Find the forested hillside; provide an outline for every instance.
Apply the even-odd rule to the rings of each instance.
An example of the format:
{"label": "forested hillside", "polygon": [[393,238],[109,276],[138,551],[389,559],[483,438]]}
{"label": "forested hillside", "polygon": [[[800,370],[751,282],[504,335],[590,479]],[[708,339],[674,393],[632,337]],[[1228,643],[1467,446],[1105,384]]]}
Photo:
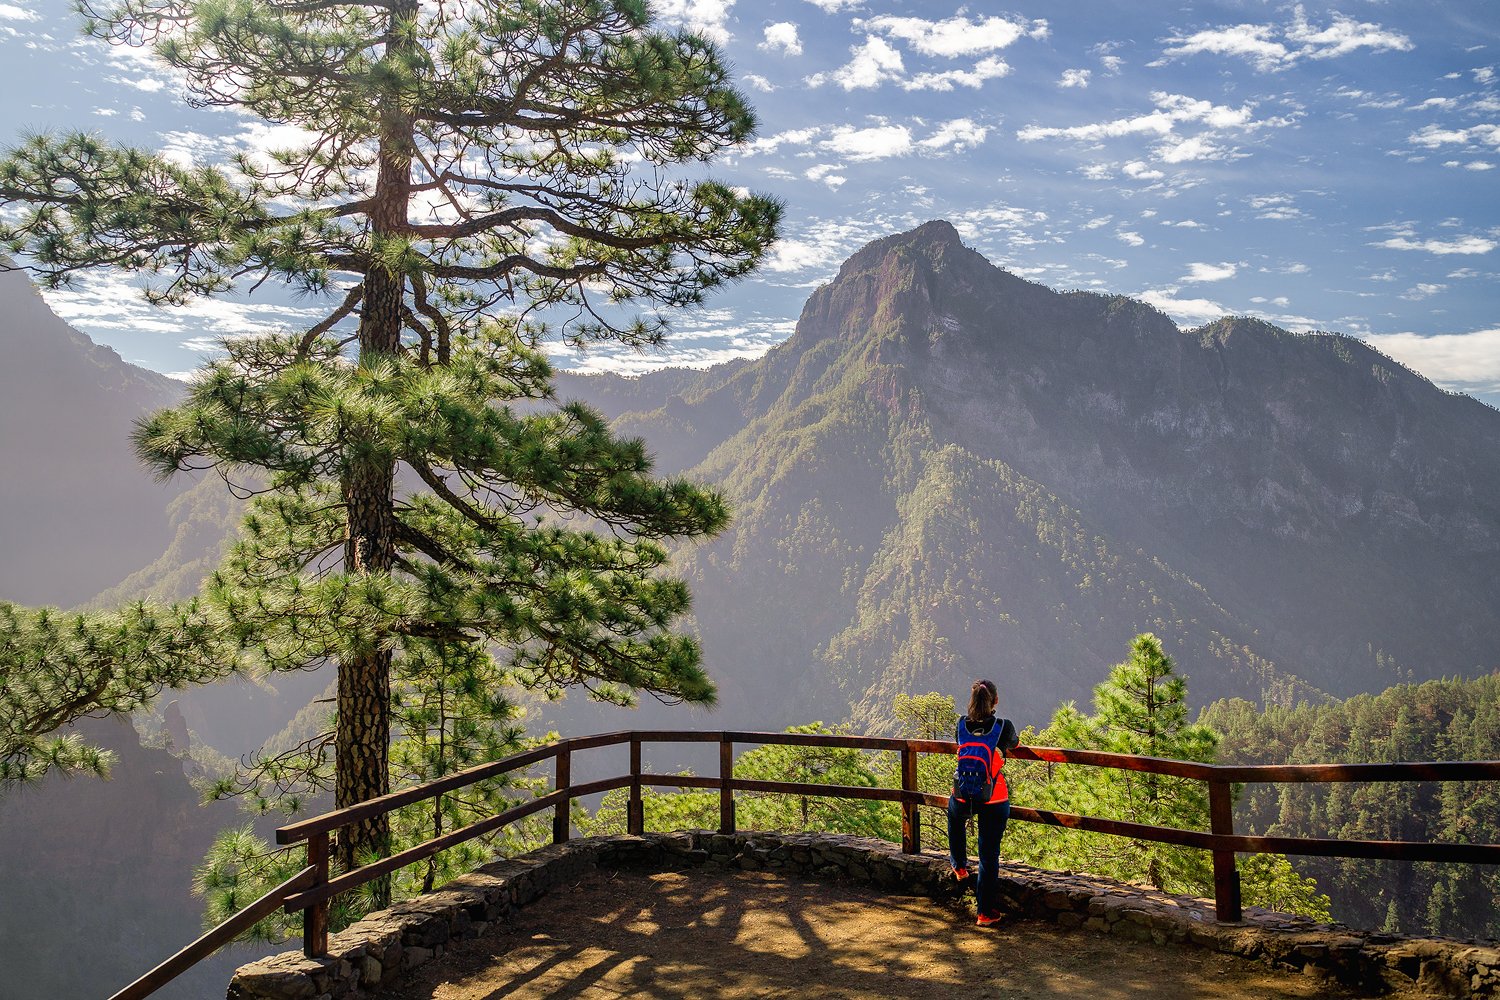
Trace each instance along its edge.
{"label": "forested hillside", "polygon": [[[1472,680],[1438,679],[1418,685],[1397,685],[1377,695],[1361,694],[1340,703],[1268,706],[1265,712],[1242,700],[1220,701],[1206,707],[1199,719],[1223,734],[1219,761],[1237,764],[1332,763],[1500,759],[1500,671]],[[1236,830],[1274,836],[1479,843],[1500,843],[1500,793],[1493,782],[1398,783],[1249,785],[1236,808]],[[1350,859],[1293,858],[1297,871],[1317,879],[1319,890],[1331,896],[1334,918],[1355,926],[1421,934],[1500,937],[1500,876],[1495,867]]]}
{"label": "forested hillside", "polygon": [[1500,628],[1500,412],[1441,390],[1350,337],[1292,334],[1253,320],[1229,319],[1186,333],[1147,305],[1120,297],[1056,292],[1010,275],[963,246],[952,226],[937,222],[866,246],[808,300],[794,337],[762,358],[692,373],[668,370],[639,378],[562,376],[560,392],[599,404],[620,429],[645,435],[665,473],[682,471],[725,488],[738,507],[735,523],[720,541],[677,554],[694,587],[696,622],[730,714],[774,727],[819,716],[879,727],[877,707],[899,690],[961,690],[970,676],[994,676],[1026,721],[1043,723],[1058,700],[1081,699],[1111,654],[1140,630],[1159,633],[1202,701],[1231,695],[1283,704],[1382,689],[1400,680],[1491,668]]}

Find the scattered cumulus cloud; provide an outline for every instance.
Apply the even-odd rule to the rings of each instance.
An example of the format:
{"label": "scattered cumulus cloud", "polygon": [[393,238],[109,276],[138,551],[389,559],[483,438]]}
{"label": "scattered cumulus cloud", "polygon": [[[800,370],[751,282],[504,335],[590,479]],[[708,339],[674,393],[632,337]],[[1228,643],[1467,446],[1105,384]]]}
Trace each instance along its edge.
{"label": "scattered cumulus cloud", "polygon": [[[972,21],[962,11],[954,17],[939,21],[887,15],[853,21],[853,30],[865,32],[865,42],[850,47],[851,60],[839,69],[810,76],[805,81],[811,88],[834,82],[847,90],[874,88],[888,81],[898,82],[905,90],[951,91],[956,86],[981,87],[985,81],[1009,75],[1011,67],[998,56],[988,55],[1008,46],[1021,37],[1045,38],[1049,31],[1046,20],[1007,20],[996,16]],[[949,59],[985,55],[970,69],[923,71],[908,77],[901,51],[890,40],[900,41],[919,55]]]}
{"label": "scattered cumulus cloud", "polygon": [[905,73],[901,53],[882,38],[868,36],[863,45],[851,46],[851,62],[830,73],[819,73],[807,78],[806,83],[811,87],[821,86],[825,82],[837,83],[847,91],[879,87],[884,81],[901,79]]}
{"label": "scattered cumulus cloud", "polygon": [[1187,299],[1180,299],[1175,296],[1179,289],[1176,285],[1164,288],[1144,291],[1139,297],[1143,301],[1171,317],[1174,321],[1201,324],[1214,320],[1226,314],[1227,310],[1217,302],[1205,298]]}
{"label": "scattered cumulus cloud", "polygon": [[40,20],[40,15],[32,11],[8,4],[0,3],[0,20],[33,21]]}
{"label": "scattered cumulus cloud", "polygon": [[[1158,138],[1153,156],[1163,163],[1181,163],[1202,160],[1224,160],[1241,158],[1236,148],[1219,141],[1225,132],[1248,133],[1267,127],[1283,127],[1295,121],[1289,117],[1254,119],[1253,102],[1235,108],[1181,95],[1157,91],[1150,94],[1157,110],[1131,117],[1068,127],[1049,127],[1031,125],[1017,131],[1017,138],[1024,142],[1054,138],[1094,144],[1107,139],[1136,135]],[[1206,128],[1192,137],[1179,135],[1175,130],[1182,124],[1197,124]],[[1141,175],[1146,171],[1142,160]]]}
{"label": "scattered cumulus cloud", "polygon": [[1091,71],[1084,69],[1066,69],[1063,73],[1058,85],[1064,88],[1087,88],[1089,84],[1089,79],[1091,75]]}
{"label": "scattered cumulus cloud", "polygon": [[1435,382],[1448,388],[1477,388],[1483,391],[1494,391],[1500,387],[1500,327],[1463,334],[1446,334],[1422,336],[1412,332],[1364,336],[1365,340],[1373,346]]}
{"label": "scattered cumulus cloud", "polygon": [[1168,44],[1159,60],[1147,65],[1160,66],[1172,60],[1203,53],[1241,57],[1249,61],[1262,73],[1286,69],[1302,61],[1334,58],[1365,48],[1375,52],[1410,50],[1415,46],[1406,35],[1384,29],[1380,24],[1360,22],[1334,11],[1329,27],[1320,28],[1308,23],[1302,5],[1297,5],[1291,22],[1285,25],[1267,24],[1244,24],[1208,29],[1185,35],[1179,34],[1165,40]]}
{"label": "scattered cumulus cloud", "polygon": [[1214,264],[1194,262],[1188,265],[1189,273],[1180,278],[1180,281],[1192,283],[1197,282],[1213,282],[1233,278],[1243,264],[1227,263]]}
{"label": "scattered cumulus cloud", "polygon": [[726,44],[731,37],[727,25],[735,0],[656,0],[653,6],[658,18],[667,25],[685,28],[721,45]]}
{"label": "scattered cumulus cloud", "polygon": [[775,51],[779,49],[784,56],[800,56],[804,50],[798,35],[798,24],[791,22],[780,22],[764,27],[764,41],[757,46],[764,51]]}
{"label": "scattered cumulus cloud", "polygon": [[1495,71],[1493,67],[1480,67],[1472,70],[1476,82],[1481,85],[1487,85],[1495,81],[1496,77]]}
{"label": "scattered cumulus cloud", "polygon": [[769,93],[774,92],[777,88],[766,78],[762,76],[754,74],[746,74],[742,79],[749,85],[762,92]]}
{"label": "scattered cumulus cloud", "polygon": [[1117,239],[1133,247],[1144,245],[1145,241],[1138,233],[1124,230],[1119,230],[1115,235]]}
{"label": "scattered cumulus cloud", "polygon": [[990,57],[977,62],[972,71],[952,70],[939,73],[919,73],[910,80],[902,82],[902,87],[908,91],[921,90],[951,91],[956,84],[979,89],[985,80],[1003,77],[1011,71],[1011,67],[998,57]]}
{"label": "scattered cumulus cloud", "polygon": [[850,126],[841,126],[833,130],[832,137],[820,143],[821,147],[841,155],[854,162],[865,162],[906,155],[912,151],[913,145],[911,131],[905,126],[882,125],[858,130]]}
{"label": "scattered cumulus cloud", "polygon": [[963,118],[942,123],[937,131],[931,136],[918,142],[919,147],[930,150],[937,150],[951,147],[955,153],[983,143],[989,130],[985,127],[977,126],[971,119]]}
{"label": "scattered cumulus cloud", "polygon": [[1138,180],[1157,180],[1165,176],[1162,171],[1150,168],[1144,161],[1129,161],[1121,169],[1126,175]]}
{"label": "scattered cumulus cloud", "polygon": [[1409,301],[1417,301],[1442,292],[1449,287],[1445,284],[1419,283],[1414,287],[1409,289],[1399,297]]}
{"label": "scattered cumulus cloud", "polygon": [[1431,239],[1423,240],[1415,240],[1405,236],[1397,236],[1371,245],[1390,249],[1409,250],[1421,250],[1437,255],[1464,254],[1484,254],[1495,248],[1498,244],[1493,240],[1476,236],[1468,236],[1450,240]]}
{"label": "scattered cumulus cloud", "polygon": [[854,19],[853,28],[875,36],[881,34],[908,42],[913,50],[925,55],[950,58],[979,55],[1007,47],[1023,36],[1046,37],[1047,21],[1009,21],[999,17],[991,17],[972,22],[961,14],[942,21],[930,21],[914,17],[881,16],[869,19]]}

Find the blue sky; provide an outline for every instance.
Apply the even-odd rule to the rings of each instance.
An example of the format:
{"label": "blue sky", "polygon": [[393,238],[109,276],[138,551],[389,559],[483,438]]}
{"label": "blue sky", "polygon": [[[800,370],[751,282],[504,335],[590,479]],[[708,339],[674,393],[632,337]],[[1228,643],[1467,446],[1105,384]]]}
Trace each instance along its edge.
{"label": "blue sky", "polygon": [[[836,0],[665,0],[656,5],[664,22],[692,27],[720,42],[761,115],[760,136],[713,167],[718,178],[783,198],[788,207],[786,237],[759,275],[715,297],[704,310],[676,317],[669,346],[653,355],[597,349],[585,357],[559,355],[566,367],[630,371],[759,355],[790,334],[809,290],[830,279],[841,261],[871,239],[944,217],[992,261],[1042,284],[1140,296],[1188,328],[1225,314],[1256,315],[1293,330],[1335,330],[1360,336],[1439,383],[1500,404],[1500,62],[1500,9],[1492,2],[1193,3],[1082,0],[1002,6]],[[0,137],[27,129],[90,129],[200,163],[279,144],[279,131],[229,113],[192,110],[144,53],[81,39],[65,3],[0,0]],[[192,370],[219,335],[310,324],[322,308],[264,289],[255,296],[164,311],[145,306],[119,278],[100,278],[48,298],[59,313],[130,360],[170,374]]]}

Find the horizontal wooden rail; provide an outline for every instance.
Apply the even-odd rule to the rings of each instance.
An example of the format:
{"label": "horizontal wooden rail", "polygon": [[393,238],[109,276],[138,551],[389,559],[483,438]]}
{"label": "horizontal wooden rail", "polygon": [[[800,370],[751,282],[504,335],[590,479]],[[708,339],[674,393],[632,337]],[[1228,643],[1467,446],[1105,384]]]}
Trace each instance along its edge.
{"label": "horizontal wooden rail", "polygon": [[109,1000],[142,1000],[224,946],[282,906],[283,901],[312,882],[315,874],[314,866],[308,866],[220,924],[132,983],[112,996]]}
{"label": "horizontal wooden rail", "polygon": [[[920,851],[918,805],[946,808],[949,798],[916,789],[916,753],[955,754],[957,745],[950,741],[822,734],[682,730],[678,731],[624,731],[566,739],[277,829],[279,845],[307,840],[310,865],[115,995],[111,1000],[141,1000],[279,908],[291,913],[307,909],[305,946],[313,955],[325,952],[327,901],[341,893],[541,811],[554,808],[553,835],[558,842],[568,838],[567,808],[573,798],[630,787],[627,817],[630,832],[643,832],[644,814],[640,791],[643,786],[719,789],[721,831],[734,833],[734,791],[901,803],[903,848],[908,854]],[[1006,752],[1011,759],[1112,768],[1205,781],[1209,785],[1211,832],[1162,827],[1013,806],[1009,814],[1016,820],[1212,851],[1219,920],[1239,920],[1240,911],[1235,852],[1485,864],[1500,864],[1500,845],[1362,841],[1244,836],[1232,833],[1231,790],[1234,784],[1263,782],[1446,781],[1500,780],[1500,761],[1383,763],[1379,764],[1218,765],[1086,750],[1019,746]],[[328,836],[343,827],[556,757],[556,789],[497,814],[332,879],[325,878]],[[902,788],[886,788],[743,779],[732,776],[735,743],[900,752]],[[720,776],[662,775],[643,771],[642,743],[719,743]],[[571,755],[580,750],[630,744],[631,773],[582,784],[570,784]]]}
{"label": "horizontal wooden rail", "polygon": [[630,785],[630,776],[620,776],[558,790],[378,861],[359,867],[315,888],[288,898],[285,903],[285,911],[291,913],[332,897],[445,850],[565,801],[572,797],[603,792]]}

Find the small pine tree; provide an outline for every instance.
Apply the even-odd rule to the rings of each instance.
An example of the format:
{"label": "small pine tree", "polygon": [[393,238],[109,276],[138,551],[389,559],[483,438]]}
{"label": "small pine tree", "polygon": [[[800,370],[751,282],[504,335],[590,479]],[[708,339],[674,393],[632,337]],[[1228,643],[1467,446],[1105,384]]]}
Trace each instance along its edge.
{"label": "small pine tree", "polygon": [[[1086,717],[1070,703],[1057,709],[1050,727],[1033,737],[1040,744],[1215,764],[1221,736],[1209,726],[1188,721],[1186,679],[1175,673],[1174,664],[1156,636],[1146,632],[1134,638],[1128,660],[1112,668],[1109,678],[1095,688],[1095,715]],[[1154,825],[1207,831],[1209,824],[1208,796],[1202,782],[1158,774],[1072,765],[1033,765],[1020,769],[1013,787],[1017,804]],[[1004,841],[1011,855],[1045,867],[1083,869],[1128,881],[1145,882],[1166,891],[1213,895],[1213,882],[1210,852],[1107,835],[1031,828],[1019,823]],[[1242,898],[1245,904],[1328,919],[1329,897],[1316,893],[1316,881],[1299,877],[1282,855],[1253,856],[1242,863]]]}
{"label": "small pine tree", "polygon": [[[1174,673],[1174,665],[1156,636],[1145,632],[1133,641],[1128,659],[1112,668],[1108,679],[1095,688],[1095,715],[1086,717],[1070,704],[1057,709],[1050,727],[1037,740],[1048,745],[1211,763],[1216,755],[1217,735],[1209,728],[1188,722],[1185,680]],[[1200,781],[1126,770],[1058,765],[1049,780],[1023,785],[1033,799],[1020,804],[1154,825],[1207,829],[1208,797]],[[1029,830],[1007,840],[1009,850],[1049,867],[1083,869],[1125,880],[1144,881],[1166,891],[1198,890],[1213,882],[1207,853],[1175,846],[1111,836]]]}

